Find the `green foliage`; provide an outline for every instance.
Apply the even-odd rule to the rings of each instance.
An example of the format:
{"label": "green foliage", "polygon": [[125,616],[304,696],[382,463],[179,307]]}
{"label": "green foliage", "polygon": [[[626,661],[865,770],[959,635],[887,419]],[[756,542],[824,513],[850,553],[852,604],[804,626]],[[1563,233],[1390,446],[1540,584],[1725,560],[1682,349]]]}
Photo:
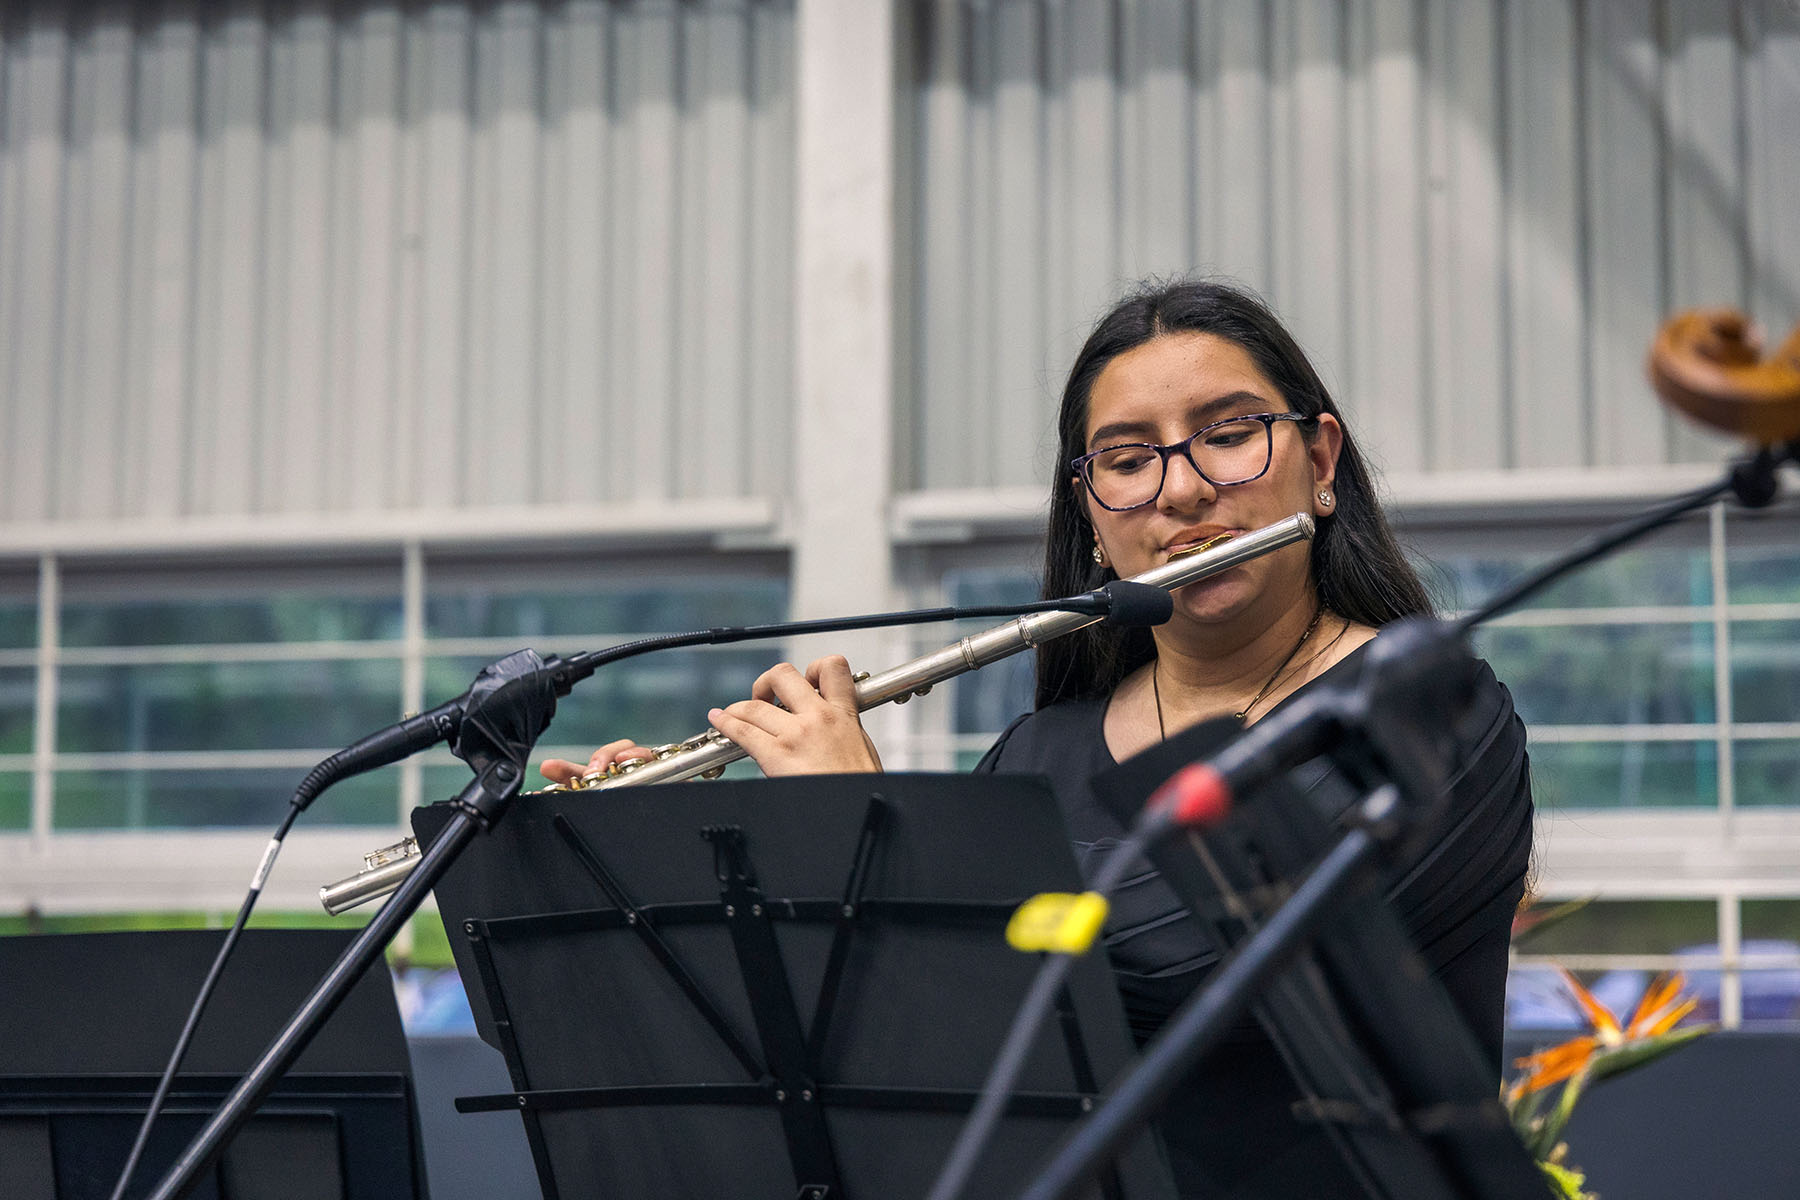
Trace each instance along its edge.
{"label": "green foliage", "polygon": [[[187,910],[51,915],[30,913],[0,915],[0,936],[177,929],[227,929],[236,913]],[[414,917],[410,925],[412,946],[404,956],[390,949],[389,958],[412,966],[438,968],[454,965],[441,919],[435,913],[425,912]],[[366,924],[372,914],[358,912],[335,917],[320,911],[275,911],[253,913],[249,928],[328,929],[356,929]]]}
{"label": "green foliage", "polygon": [[1654,1037],[1634,1041],[1597,1053],[1586,1074],[1594,1081],[1618,1076],[1655,1060],[1691,1041],[1716,1031],[1718,1027],[1711,1022],[1681,1027]]}
{"label": "green foliage", "polygon": [[1553,1195],[1570,1200],[1599,1200],[1598,1194],[1585,1191],[1585,1177],[1581,1172],[1555,1163],[1541,1161],[1538,1165],[1549,1183]]}

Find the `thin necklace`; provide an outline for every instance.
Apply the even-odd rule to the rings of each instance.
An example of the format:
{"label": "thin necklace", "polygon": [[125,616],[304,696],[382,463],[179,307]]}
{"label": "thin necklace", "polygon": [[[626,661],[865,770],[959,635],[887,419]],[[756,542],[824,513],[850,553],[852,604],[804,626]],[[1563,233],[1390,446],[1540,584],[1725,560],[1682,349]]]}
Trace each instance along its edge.
{"label": "thin necklace", "polygon": [[[1283,673],[1315,630],[1323,615],[1323,606],[1321,605],[1298,640],[1288,654],[1275,669],[1255,697],[1234,715],[1237,720],[1244,721],[1251,710],[1267,696]],[[1160,739],[1166,741],[1167,736],[1158,680],[1160,658],[1152,660],[1152,686]],[[1340,630],[1338,638],[1344,633]],[[1335,644],[1337,637],[1330,643]]]}

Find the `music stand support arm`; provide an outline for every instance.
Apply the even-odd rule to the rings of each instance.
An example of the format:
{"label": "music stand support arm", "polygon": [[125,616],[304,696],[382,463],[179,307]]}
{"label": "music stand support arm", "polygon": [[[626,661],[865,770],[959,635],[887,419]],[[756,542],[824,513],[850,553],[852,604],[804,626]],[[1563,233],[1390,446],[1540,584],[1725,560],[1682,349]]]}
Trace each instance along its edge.
{"label": "music stand support arm", "polygon": [[1208,1053],[1257,998],[1265,986],[1336,915],[1331,903],[1364,878],[1379,861],[1389,818],[1398,806],[1398,792],[1391,784],[1380,787],[1363,802],[1364,816],[1378,817],[1347,832],[1266,924],[1223,963],[1214,979],[1185,1003],[1136,1066],[1117,1082],[1095,1113],[1066,1141],[1018,1200],[1066,1200],[1077,1195],[1101,1164],[1115,1156],[1130,1137],[1134,1136],[1196,1063]]}

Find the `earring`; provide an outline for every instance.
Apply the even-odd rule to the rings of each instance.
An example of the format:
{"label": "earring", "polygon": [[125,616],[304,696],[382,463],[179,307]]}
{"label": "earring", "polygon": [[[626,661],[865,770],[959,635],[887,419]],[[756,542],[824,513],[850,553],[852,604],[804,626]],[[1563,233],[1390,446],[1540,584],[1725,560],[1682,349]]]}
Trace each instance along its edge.
{"label": "earring", "polygon": [[1330,507],[1333,502],[1333,497],[1328,491],[1320,491],[1318,494],[1318,499],[1322,506]]}
{"label": "earring", "polygon": [[1092,549],[1092,557],[1095,564],[1104,567],[1105,565],[1105,555],[1097,540]]}

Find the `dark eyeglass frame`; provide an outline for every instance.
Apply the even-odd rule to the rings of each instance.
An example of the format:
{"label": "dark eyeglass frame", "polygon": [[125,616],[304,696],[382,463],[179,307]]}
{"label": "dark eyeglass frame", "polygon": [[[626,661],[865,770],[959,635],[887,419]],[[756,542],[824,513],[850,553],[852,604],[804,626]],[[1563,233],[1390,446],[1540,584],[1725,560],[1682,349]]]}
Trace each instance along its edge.
{"label": "dark eyeglass frame", "polygon": [[[1273,423],[1280,421],[1290,421],[1301,425],[1316,424],[1317,418],[1297,412],[1242,414],[1211,423],[1179,442],[1171,444],[1123,443],[1106,446],[1071,460],[1070,466],[1096,503],[1109,511],[1120,512],[1132,511],[1154,503],[1166,485],[1169,459],[1172,454],[1179,453],[1187,460],[1199,476],[1215,487],[1237,486],[1255,481],[1265,476],[1272,462]],[[1195,440],[1220,427],[1238,422],[1254,420],[1263,423],[1265,434],[1265,462],[1260,472],[1248,478],[1227,483],[1215,480],[1202,469],[1190,450]],[[1136,504],[1118,507],[1108,504],[1098,495],[1091,477],[1092,462],[1101,455],[1128,448],[1155,451],[1160,457],[1162,474],[1157,489],[1149,498]]]}

